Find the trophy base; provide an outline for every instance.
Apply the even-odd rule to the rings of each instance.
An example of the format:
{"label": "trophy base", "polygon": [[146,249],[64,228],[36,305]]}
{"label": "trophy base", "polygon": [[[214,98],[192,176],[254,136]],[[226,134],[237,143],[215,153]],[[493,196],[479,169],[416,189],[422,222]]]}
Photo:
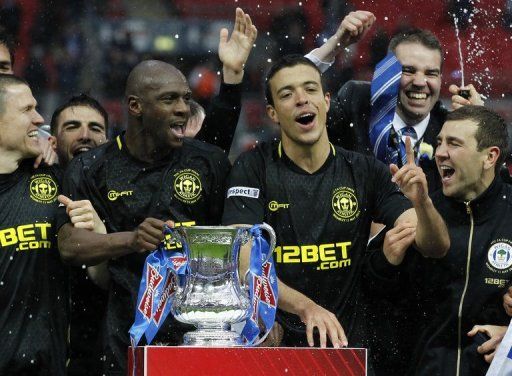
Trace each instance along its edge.
{"label": "trophy base", "polygon": [[188,332],[184,335],[183,342],[183,346],[212,347],[230,347],[243,346],[243,341],[238,333],[228,330],[224,330],[217,328],[212,329],[202,328],[195,331]]}

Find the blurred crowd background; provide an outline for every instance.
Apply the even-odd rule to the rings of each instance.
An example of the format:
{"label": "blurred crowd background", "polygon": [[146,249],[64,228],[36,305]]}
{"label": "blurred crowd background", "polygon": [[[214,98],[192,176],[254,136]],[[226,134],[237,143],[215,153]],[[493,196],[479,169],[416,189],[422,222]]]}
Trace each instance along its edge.
{"label": "blurred crowd background", "polygon": [[285,53],[305,53],[317,46],[334,33],[345,14],[356,9],[371,10],[377,17],[376,24],[360,43],[349,48],[326,74],[327,88],[334,93],[349,79],[371,80],[374,65],[385,55],[390,36],[400,29],[412,26],[426,28],[434,32],[444,46],[443,85],[442,97],[449,106],[448,87],[450,83],[461,84],[463,78],[459,56],[454,17],[458,24],[464,68],[464,82],[474,84],[478,91],[488,97],[486,104],[500,113],[511,123],[512,111],[512,0],[351,0],[150,0],[6,0],[1,1],[0,23],[14,35],[18,44],[16,54],[15,73],[28,80],[40,105],[41,112],[48,122],[54,109],[71,95],[86,92],[98,98],[111,116],[111,136],[118,134],[124,128],[123,93],[125,80],[131,68],[145,58],[156,58],[170,62],[180,68],[188,78],[196,100],[204,105],[216,94],[220,79],[220,63],[217,56],[217,49],[220,27],[229,27],[237,5],[250,14],[259,31],[257,42],[245,70],[246,91],[244,95],[242,113],[231,153],[232,157],[260,141],[275,137],[277,131],[266,117],[262,90],[265,73],[273,60]]}

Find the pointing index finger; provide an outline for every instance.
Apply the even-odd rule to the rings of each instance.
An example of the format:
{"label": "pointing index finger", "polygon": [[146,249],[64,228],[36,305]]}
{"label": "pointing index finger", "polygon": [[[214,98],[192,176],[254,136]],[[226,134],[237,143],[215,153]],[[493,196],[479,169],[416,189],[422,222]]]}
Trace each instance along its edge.
{"label": "pointing index finger", "polygon": [[406,136],[405,140],[406,156],[407,160],[407,164],[414,164],[414,149],[413,151],[411,140],[409,136]]}
{"label": "pointing index finger", "polygon": [[64,205],[67,206],[72,202],[72,200],[66,196],[61,194],[61,195],[58,196],[58,201]]}

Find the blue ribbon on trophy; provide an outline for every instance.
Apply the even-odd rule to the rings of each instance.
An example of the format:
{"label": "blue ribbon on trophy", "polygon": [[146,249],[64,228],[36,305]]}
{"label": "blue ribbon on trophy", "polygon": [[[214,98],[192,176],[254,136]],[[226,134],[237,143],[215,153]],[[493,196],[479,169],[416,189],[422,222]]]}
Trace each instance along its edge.
{"label": "blue ribbon on trophy", "polygon": [[[176,231],[166,226],[164,230],[164,241],[146,259],[139,289],[135,317],[135,321],[129,331],[133,349],[145,334],[147,345],[151,343],[171,310],[177,291],[182,291],[187,282],[188,276],[193,274],[190,269],[189,261],[190,250],[186,241],[181,242],[181,237]],[[262,342],[270,331],[275,320],[278,292],[277,279],[272,255],[273,251],[263,236],[261,226],[268,231],[269,225],[254,225],[248,230],[253,240],[250,261],[250,266],[246,277],[249,287],[249,298],[250,304],[246,312],[247,319],[242,334],[242,340],[238,343],[248,346],[253,346]],[[273,248],[275,244],[275,234],[270,227]],[[238,254],[233,255],[233,261],[238,260]],[[263,328],[260,332],[260,324]]]}
{"label": "blue ribbon on trophy", "polygon": [[186,253],[177,250],[182,248],[182,244],[175,240],[172,235],[172,231],[168,226],[164,226],[164,239],[157,248],[147,256],[139,289],[135,316],[135,320],[129,331],[132,347],[136,347],[143,335],[145,335],[147,344],[150,344],[169,313],[173,297],[177,289],[177,284],[183,285],[187,269],[187,262]]}
{"label": "blue ribbon on trophy", "polygon": [[[251,314],[248,318],[242,332],[242,336],[247,346],[257,345],[263,341],[271,330],[275,320],[278,292],[277,280],[273,258],[268,243],[263,236],[259,225],[255,225],[249,230],[253,238],[250,261],[250,267],[246,277],[249,283],[249,297],[251,304]],[[260,319],[263,326],[263,334],[260,339]]]}

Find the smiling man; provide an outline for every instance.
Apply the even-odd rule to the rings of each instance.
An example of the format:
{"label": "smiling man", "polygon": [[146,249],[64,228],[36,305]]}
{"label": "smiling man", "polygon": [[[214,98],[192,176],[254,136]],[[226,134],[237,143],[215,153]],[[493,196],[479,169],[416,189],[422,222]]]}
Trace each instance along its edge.
{"label": "smiling man", "polygon": [[[432,201],[445,220],[450,234],[451,246],[445,258],[436,260],[419,257],[411,252],[402,267],[402,273],[407,273],[403,293],[408,298],[408,314],[402,318],[402,325],[415,331],[416,355],[409,359],[410,375],[484,375],[491,357],[482,355],[494,349],[503,332],[498,326],[507,326],[510,321],[502,306],[502,297],[512,279],[512,234],[510,227],[512,216],[512,187],[502,182],[497,172],[508,149],[508,137],[506,124],[500,116],[481,106],[465,106],[448,114],[437,140],[435,160],[442,183],[442,189],[432,194]],[[479,331],[484,332],[492,339],[482,346],[472,338]]]}
{"label": "smiling man", "polygon": [[24,80],[12,75],[0,74],[0,205],[1,209],[0,232],[0,332],[3,342],[0,352],[0,374],[33,375],[66,375],[67,317],[68,294],[67,289],[67,273],[60,260],[57,245],[55,222],[57,213],[57,203],[59,171],[52,167],[44,166],[34,169],[34,159],[41,153],[38,136],[38,129],[43,123],[43,119],[36,109],[37,104],[28,85]]}
{"label": "smiling man", "polygon": [[[331,96],[323,91],[320,72],[311,61],[300,55],[288,55],[275,62],[267,74],[266,85],[267,114],[281,129],[281,140],[272,143],[260,145],[253,150],[243,154],[236,160],[230,175],[223,219],[224,224],[250,224],[267,222],[275,229],[277,240],[275,254],[276,270],[279,280],[279,304],[278,319],[284,330],[284,344],[288,346],[326,346],[328,340],[337,348],[348,344],[354,347],[366,345],[363,318],[357,316],[358,301],[361,295],[361,276],[365,259],[364,254],[372,220],[377,220],[392,226],[409,222],[417,225],[415,241],[419,251],[432,257],[442,257],[448,247],[448,235],[443,222],[428,197],[425,176],[412,160],[399,171],[396,165],[392,167],[393,178],[409,199],[403,196],[393,182],[388,167],[374,158],[345,150],[330,144],[326,129],[326,118]],[[319,331],[319,341],[312,336],[314,327]],[[240,257],[246,263],[247,248]]]}
{"label": "smiling man", "polygon": [[[68,375],[100,374],[102,365],[101,358],[102,354],[100,350],[101,328],[100,322],[104,315],[106,302],[106,292],[96,286],[87,275],[87,271],[80,266],[69,268],[70,312],[69,343],[69,359],[67,371]],[[73,158],[99,146],[107,141],[108,123],[108,114],[98,101],[85,93],[72,97],[55,110],[50,123],[51,133],[49,140],[51,146],[57,153],[60,166],[65,169]]]}
{"label": "smiling man", "polygon": [[[395,53],[396,57],[403,67],[400,83],[398,103],[393,121],[393,130],[396,132],[408,126],[412,126],[415,131],[415,136],[412,140],[414,146],[419,142],[424,142],[434,146],[436,137],[440,130],[447,113],[439,99],[441,83],[442,55],[442,48],[436,37],[428,31],[417,29],[412,30],[395,35],[390,42],[388,49]],[[349,81],[340,90],[333,104],[332,123],[329,129],[332,137],[344,147],[364,153],[372,153],[373,148],[369,139],[370,99],[370,84],[362,81]],[[439,178],[433,160],[424,159],[419,162],[427,177],[429,190],[433,191],[440,187]],[[350,122],[353,126],[349,127]]]}
{"label": "smiling man", "polygon": [[[426,143],[432,147],[436,146],[436,138],[448,112],[439,99],[442,80],[443,51],[439,40],[428,30],[413,28],[396,34],[389,43],[388,50],[393,52],[402,66],[402,72],[396,109],[392,124],[393,131],[397,133],[410,126],[416,132],[411,137],[416,154],[421,143]],[[369,135],[371,110],[370,89],[370,82],[351,80],[342,86],[333,101],[329,115],[328,124],[329,135],[333,143],[338,144],[349,150],[353,150],[366,154],[373,154],[373,148]],[[346,16],[336,33],[323,45],[306,55],[325,70],[332,64],[336,55],[349,45],[361,39],[365,32],[375,21],[373,14],[363,11],[356,11]],[[418,162],[426,174],[430,192],[438,189],[442,186],[433,159],[423,158]],[[471,94],[469,101],[458,95],[459,86],[451,85],[452,105],[455,109],[468,104],[483,105],[482,101],[472,84],[467,86]],[[393,138],[389,136],[389,144],[392,144]]]}
{"label": "smiling man", "polygon": [[50,123],[52,136],[50,142],[56,151],[61,165],[65,168],[71,159],[79,154],[90,150],[106,142],[107,138],[108,115],[102,106],[93,98],[85,94],[81,94],[72,98],[55,110]]}

